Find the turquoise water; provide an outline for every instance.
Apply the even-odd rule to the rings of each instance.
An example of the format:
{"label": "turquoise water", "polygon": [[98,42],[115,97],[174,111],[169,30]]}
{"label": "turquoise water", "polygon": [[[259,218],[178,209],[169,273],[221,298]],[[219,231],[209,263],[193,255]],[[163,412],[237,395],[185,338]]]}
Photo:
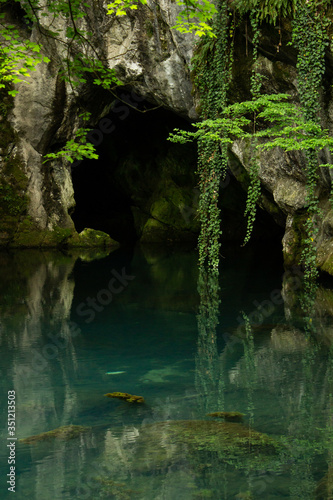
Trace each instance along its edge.
{"label": "turquoise water", "polygon": [[[42,252],[30,250],[0,254],[1,430],[1,498],[10,498],[8,481],[10,449],[6,444],[15,442],[15,498],[46,500],[85,498],[138,499],[308,499],[331,498],[324,475],[333,468],[332,414],[333,370],[331,343],[333,332],[333,295],[329,282],[319,288],[311,323],[315,331],[309,336],[300,317],[297,279],[290,285],[278,256],[271,250],[228,248],[224,250],[219,283],[198,277],[196,252],[191,249],[154,248],[115,251],[111,254],[80,252]],[[15,435],[8,439],[7,412],[7,391],[15,391]],[[218,411],[243,412],[243,423],[226,422],[206,415]],[[18,441],[65,426],[73,438],[42,436],[33,443]],[[130,403],[104,395],[118,391],[144,397],[146,403]],[[249,318],[253,330],[245,329],[243,312]]]}

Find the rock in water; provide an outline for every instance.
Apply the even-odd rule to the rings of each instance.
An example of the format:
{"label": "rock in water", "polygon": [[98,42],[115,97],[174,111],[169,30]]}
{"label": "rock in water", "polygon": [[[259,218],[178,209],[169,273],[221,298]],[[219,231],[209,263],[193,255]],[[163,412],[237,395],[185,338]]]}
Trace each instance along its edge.
{"label": "rock in water", "polygon": [[108,393],[104,395],[111,398],[117,398],[123,400],[124,400],[130,403],[144,403],[144,398],[141,396],[132,395],[127,393],[118,392],[114,392],[112,393]]}
{"label": "rock in water", "polygon": [[53,430],[36,435],[21,439],[19,441],[26,444],[34,444],[38,442],[43,441],[50,440],[55,438],[64,440],[66,441],[78,437],[80,434],[85,433],[91,430],[91,427],[87,427],[74,425],[69,425],[67,426],[63,426]]}

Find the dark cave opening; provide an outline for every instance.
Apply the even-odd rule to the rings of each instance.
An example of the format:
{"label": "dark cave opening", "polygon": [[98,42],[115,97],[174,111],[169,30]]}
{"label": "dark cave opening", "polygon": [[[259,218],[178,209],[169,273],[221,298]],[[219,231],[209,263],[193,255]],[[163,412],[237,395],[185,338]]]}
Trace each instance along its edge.
{"label": "dark cave opening", "polygon": [[[132,93],[115,104],[109,114],[100,120],[93,131],[89,134],[89,138],[95,145],[99,156],[99,160],[86,160],[73,164],[72,175],[76,205],[75,210],[71,215],[78,233],[87,227],[103,231],[122,244],[134,244],[141,236],[140,221],[145,221],[152,216],[151,206],[164,195],[171,185],[179,190],[187,190],[190,202],[198,198],[196,170],[197,153],[195,144],[175,144],[166,140],[173,128],[190,129],[191,125],[188,121],[163,108],[158,108],[138,97],[136,102]],[[222,240],[242,243],[246,232],[246,222],[243,216],[246,202],[246,194],[231,173],[227,185],[222,186],[220,194],[221,204]],[[280,243],[283,235],[283,229],[275,223],[270,215],[258,208],[257,219],[253,235],[253,241],[271,240]],[[194,245],[197,240],[198,232],[191,234]],[[176,215],[179,219],[184,218],[184,213],[178,210]],[[191,216],[197,218],[196,211],[191,208]],[[172,221],[177,226],[177,220]],[[138,109],[133,109],[132,104]]]}
{"label": "dark cave opening", "polygon": [[[190,124],[186,120],[163,108],[157,108],[139,98],[140,102],[133,101],[133,93],[116,102],[110,114],[101,119],[89,138],[95,145],[99,156],[99,160],[86,160],[73,164],[72,175],[76,205],[75,210],[71,215],[78,232],[87,227],[103,231],[121,243],[134,243],[140,236],[134,220],[133,211],[137,208],[143,216],[149,216],[149,205],[156,195],[155,188],[158,184],[161,191],[161,177],[166,176],[168,172],[177,185],[184,185],[188,182],[195,182],[194,177],[196,153],[196,147],[192,145],[183,146],[166,140],[174,128],[189,128]],[[176,169],[168,168],[168,161],[176,156],[183,163],[182,168]],[[187,176],[186,165],[193,174]],[[131,105],[126,104],[126,98]],[[136,109],[132,107],[133,102]]]}

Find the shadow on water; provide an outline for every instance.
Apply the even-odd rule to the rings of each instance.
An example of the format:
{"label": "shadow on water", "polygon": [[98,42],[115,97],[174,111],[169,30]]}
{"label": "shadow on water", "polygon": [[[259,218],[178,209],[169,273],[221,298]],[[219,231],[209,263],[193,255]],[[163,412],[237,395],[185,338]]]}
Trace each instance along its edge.
{"label": "shadow on water", "polygon": [[[225,247],[220,277],[197,272],[197,253],[189,249],[160,248],[151,246],[110,253],[20,251],[0,253],[0,310],[1,380],[2,394],[16,390],[16,437],[21,438],[36,437],[16,445],[16,498],[46,499],[101,498],[130,499],[282,499],[286,498],[327,499],[332,498],[332,408],[333,380],[331,291],[326,283],[318,288],[312,312],[313,331],[310,336],[297,302],[301,289],[298,273],[285,273],[273,251]],[[145,403],[130,403],[104,396],[115,390],[144,397]],[[3,447],[1,453],[1,487],[6,499],[7,450]],[[231,422],[227,412],[244,413],[243,422]],[[215,412],[227,413],[227,420],[206,415]],[[1,421],[6,422],[6,405],[1,407]],[[1,441],[6,442],[7,432],[2,425]]]}

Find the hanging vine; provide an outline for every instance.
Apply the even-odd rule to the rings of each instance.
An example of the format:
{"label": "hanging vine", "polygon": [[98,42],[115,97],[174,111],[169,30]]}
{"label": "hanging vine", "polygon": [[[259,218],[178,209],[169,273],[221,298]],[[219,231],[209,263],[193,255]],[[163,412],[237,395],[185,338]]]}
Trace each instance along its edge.
{"label": "hanging vine", "polygon": [[[199,236],[199,267],[207,265],[214,272],[218,272],[220,242],[221,228],[220,230],[219,189],[220,183],[224,178],[227,167],[227,155],[226,146],[220,144],[220,140],[208,139],[203,138],[198,140],[198,171],[200,195],[199,202],[199,214],[201,225],[201,232]],[[229,20],[227,0],[219,0],[217,7],[218,11],[215,17],[213,30],[216,35],[216,39],[205,38],[200,44],[197,55],[193,59],[193,68],[195,84],[200,96],[202,118],[216,119],[226,106],[227,92],[230,79],[230,53],[228,49]]]}
{"label": "hanging vine", "polygon": [[[319,124],[321,107],[320,100],[320,93],[325,67],[325,50],[329,44],[328,31],[329,21],[325,14],[325,2],[312,1],[299,1],[293,24],[293,34],[292,38],[294,46],[298,49],[297,67],[300,102],[305,121],[311,121]],[[319,200],[316,192],[319,178],[319,165],[317,151],[309,148],[306,152],[306,177],[307,193],[305,205],[308,215],[305,224],[305,232],[307,236],[304,240],[301,261],[304,267],[304,284],[305,288],[302,306],[309,323],[312,321],[311,312],[316,292],[316,279],[318,275],[316,264],[316,238],[318,234],[317,222],[320,215]]]}
{"label": "hanging vine", "polygon": [[[250,184],[248,188],[246,206],[244,215],[247,219],[247,228],[243,246],[250,240],[256,216],[257,203],[260,196],[260,186],[259,171],[260,167],[259,160],[259,156],[256,149],[258,142],[255,137],[256,129],[256,109],[253,112],[253,137],[251,147],[251,156],[249,164],[249,170]],[[257,99],[259,97],[262,83],[262,76],[258,70],[258,50],[260,38],[259,15],[259,11],[255,8],[250,11],[250,21],[253,34],[252,33],[253,53],[253,64],[251,78],[251,94],[253,99]]]}

